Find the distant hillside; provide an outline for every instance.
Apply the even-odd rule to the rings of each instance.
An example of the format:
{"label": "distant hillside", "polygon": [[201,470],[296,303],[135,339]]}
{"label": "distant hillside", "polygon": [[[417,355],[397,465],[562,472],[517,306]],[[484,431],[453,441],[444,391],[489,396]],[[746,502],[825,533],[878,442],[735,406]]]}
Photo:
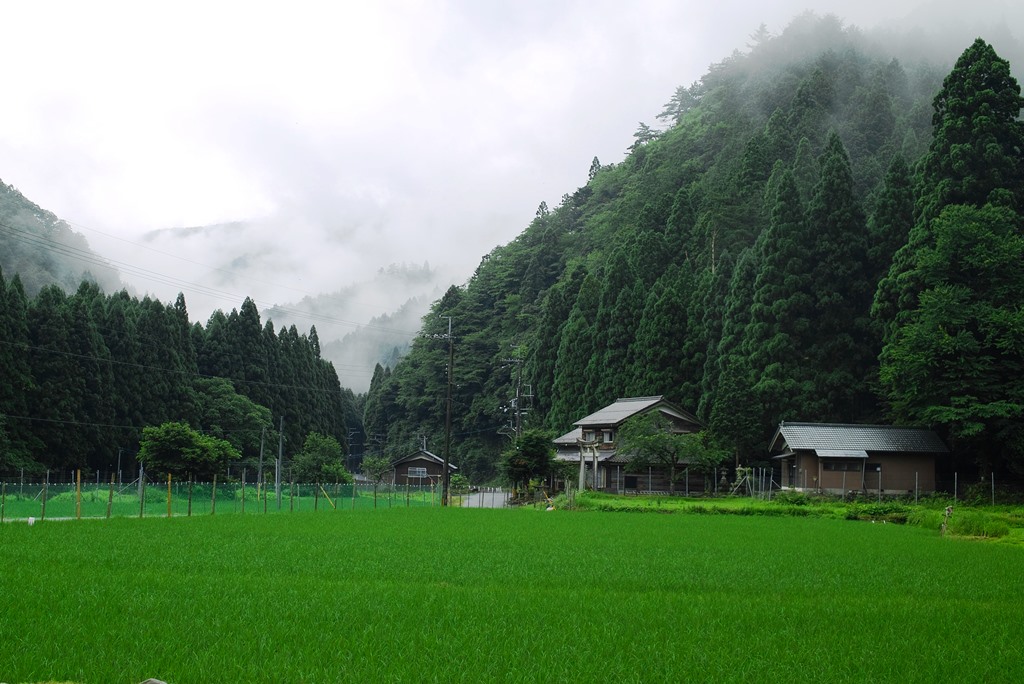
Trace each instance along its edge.
{"label": "distant hillside", "polygon": [[[422,324],[421,318],[428,312],[430,304],[447,287],[439,273],[425,263],[421,265],[411,264],[393,264],[379,270],[373,279],[352,284],[338,291],[305,298],[296,303],[279,305],[263,311],[262,315],[279,328],[295,324],[300,327],[316,324],[323,357],[335,365],[343,386],[358,392],[367,391],[376,364],[392,368],[408,350]],[[376,311],[389,312],[367,318],[367,313]]]}
{"label": "distant hillside", "polygon": [[67,223],[29,200],[14,187],[0,181],[0,267],[7,278],[19,275],[27,294],[31,296],[47,285],[57,284],[67,291],[74,291],[83,280],[95,281],[105,292],[114,292],[122,286],[118,270],[91,250],[83,236],[73,231]]}

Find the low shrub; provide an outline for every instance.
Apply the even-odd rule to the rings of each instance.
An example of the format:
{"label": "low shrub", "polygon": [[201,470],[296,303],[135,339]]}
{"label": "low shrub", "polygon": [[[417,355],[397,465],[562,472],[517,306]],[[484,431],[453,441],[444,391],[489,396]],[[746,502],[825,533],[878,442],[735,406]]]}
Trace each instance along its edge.
{"label": "low shrub", "polygon": [[844,517],[849,520],[872,520],[892,522],[902,524],[907,522],[911,509],[905,505],[897,502],[886,501],[884,502],[862,503],[852,503],[847,506]]}
{"label": "low shrub", "polygon": [[783,490],[777,493],[773,498],[777,503],[798,506],[809,505],[810,499],[806,493],[797,491]]}
{"label": "low shrub", "polygon": [[1007,536],[1011,532],[1007,523],[980,512],[963,510],[954,512],[949,521],[948,532],[955,535],[962,536],[997,538]]}
{"label": "low shrub", "polygon": [[908,515],[907,520],[908,524],[936,531],[940,530],[943,521],[944,515],[942,511],[929,509],[918,509],[913,511]]}

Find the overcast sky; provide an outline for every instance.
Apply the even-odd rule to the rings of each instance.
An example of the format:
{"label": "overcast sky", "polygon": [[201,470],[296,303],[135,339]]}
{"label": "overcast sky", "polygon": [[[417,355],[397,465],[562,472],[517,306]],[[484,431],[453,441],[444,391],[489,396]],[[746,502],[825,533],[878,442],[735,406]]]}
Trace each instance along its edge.
{"label": "overcast sky", "polygon": [[[688,85],[737,48],[764,22],[774,35],[805,8],[867,28],[904,16],[921,3],[909,0],[703,0],[526,0],[447,0],[295,2],[75,2],[4,2],[4,103],[0,110],[0,178],[77,228],[103,256],[145,269],[127,277],[140,293],[148,291],[167,301],[184,289],[193,317],[203,321],[214,306],[229,310],[250,294],[263,307],[342,288],[391,263],[428,261],[454,282],[464,283],[484,254],[522,232],[542,200],[553,206],[585,181],[592,157],[619,162],[640,120],[653,124],[677,85]],[[143,241],[150,230],[248,220],[244,228]],[[393,306],[366,296],[368,314]]]}

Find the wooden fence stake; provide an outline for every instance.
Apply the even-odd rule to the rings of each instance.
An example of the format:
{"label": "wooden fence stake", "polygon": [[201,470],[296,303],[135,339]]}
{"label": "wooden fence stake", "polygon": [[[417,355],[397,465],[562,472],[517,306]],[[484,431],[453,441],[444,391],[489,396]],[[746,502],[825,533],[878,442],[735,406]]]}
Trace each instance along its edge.
{"label": "wooden fence stake", "polygon": [[110,519],[112,511],[112,506],[114,490],[115,478],[115,474],[112,473],[111,476],[110,487],[108,497],[108,502],[106,514],[106,518]]}

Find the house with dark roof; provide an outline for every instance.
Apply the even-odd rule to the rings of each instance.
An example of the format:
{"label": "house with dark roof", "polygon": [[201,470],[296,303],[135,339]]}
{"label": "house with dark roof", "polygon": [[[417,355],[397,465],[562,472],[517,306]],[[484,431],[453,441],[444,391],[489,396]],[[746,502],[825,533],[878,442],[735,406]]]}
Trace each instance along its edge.
{"label": "house with dark roof", "polygon": [[[391,480],[396,485],[430,486],[439,482],[444,469],[444,459],[424,449],[415,452],[397,460],[392,463]],[[449,474],[455,474],[458,468],[449,462],[448,466]]]}
{"label": "house with dark roof", "polygon": [[[630,454],[621,452],[616,446],[616,433],[623,424],[634,416],[656,411],[665,418],[672,431],[680,433],[698,432],[702,426],[695,416],[659,396],[619,398],[611,404],[576,421],[572,430],[553,440],[557,460],[579,465],[579,477],[574,479],[577,486],[618,493],[649,491],[670,491],[669,468],[654,466],[640,469],[630,465]],[[703,479],[694,472],[693,486],[703,488]],[[688,471],[683,471],[683,477],[692,477]]]}
{"label": "house with dark roof", "polygon": [[840,494],[856,491],[893,495],[912,493],[928,493],[935,490],[936,458],[948,453],[948,448],[933,431],[922,428],[871,425],[782,422],[769,445],[772,458],[782,466],[782,486],[800,490],[808,490]]}

